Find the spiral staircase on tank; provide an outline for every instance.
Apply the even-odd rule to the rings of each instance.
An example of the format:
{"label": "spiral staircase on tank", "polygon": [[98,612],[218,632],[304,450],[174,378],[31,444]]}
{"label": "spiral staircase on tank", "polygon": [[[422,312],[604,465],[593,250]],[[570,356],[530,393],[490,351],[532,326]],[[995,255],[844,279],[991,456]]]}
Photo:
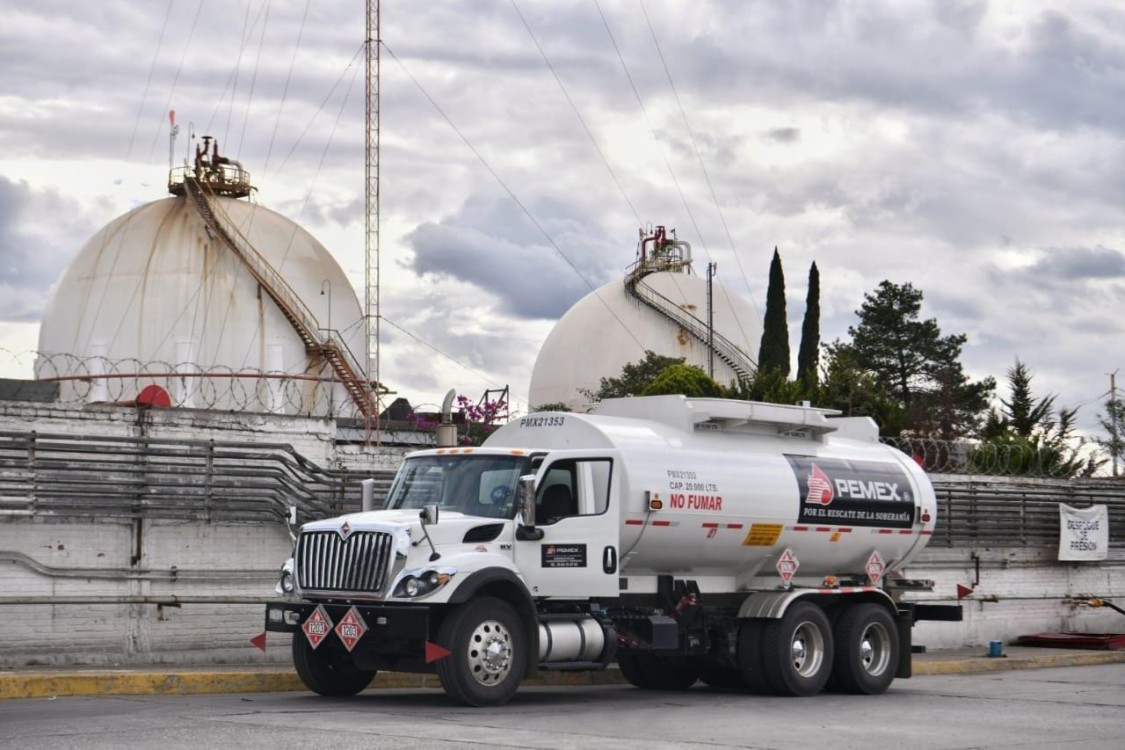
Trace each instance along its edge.
{"label": "spiral staircase on tank", "polygon": [[[359,412],[368,423],[378,423],[378,401],[358,362],[338,332],[320,328],[317,320],[295,291],[239,230],[214,198],[217,194],[240,197],[249,193],[249,176],[239,168],[238,174],[226,176],[218,183],[206,174],[198,174],[186,169],[178,177],[176,189],[170,184],[171,193],[186,195],[215,238],[235,254],[274,303],[304,344],[307,353],[321,356],[330,366]],[[244,185],[247,192],[240,190]]]}
{"label": "spiral staircase on tank", "polygon": [[756,365],[752,359],[732,342],[675,302],[645,283],[644,277],[657,271],[678,270],[663,265],[655,258],[636,263],[627,273],[624,284],[628,295],[650,308],[713,351],[715,356],[730,367],[741,381],[749,381],[756,369]]}

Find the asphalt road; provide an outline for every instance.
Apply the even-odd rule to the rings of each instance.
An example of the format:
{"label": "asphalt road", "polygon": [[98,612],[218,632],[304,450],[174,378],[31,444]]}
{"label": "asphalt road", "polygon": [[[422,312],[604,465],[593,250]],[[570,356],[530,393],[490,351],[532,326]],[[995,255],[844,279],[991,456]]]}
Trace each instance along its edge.
{"label": "asphalt road", "polygon": [[453,705],[436,689],[371,690],[353,699],[326,699],[303,693],[118,696],[22,699],[0,702],[0,748],[158,748],[164,750],[179,748],[416,748],[442,750],[453,748],[605,748],[614,750],[698,747],[781,748],[908,748],[914,750],[961,748],[1125,748],[1125,663],[970,675],[939,675],[896,681],[887,695],[872,697],[824,695],[806,699],[774,698],[719,691],[699,686],[682,693],[648,692],[625,686],[524,687],[508,706],[474,710]]}

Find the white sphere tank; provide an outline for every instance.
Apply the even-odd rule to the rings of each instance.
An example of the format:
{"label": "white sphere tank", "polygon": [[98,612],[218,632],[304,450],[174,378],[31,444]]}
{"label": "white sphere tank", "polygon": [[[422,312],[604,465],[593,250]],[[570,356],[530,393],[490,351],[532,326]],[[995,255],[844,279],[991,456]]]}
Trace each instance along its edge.
{"label": "white sphere tank", "polygon": [[[110,222],[87,242],[63,273],[48,304],[40,329],[36,378],[61,380],[63,396],[91,401],[133,400],[147,383],[171,390],[173,406],[314,414],[338,412],[348,404],[343,387],[322,384],[333,373],[319,356],[307,353],[303,341],[235,252],[214,236],[189,199],[180,196],[145,204]],[[259,205],[227,197],[210,199],[298,296],[322,328],[337,330],[362,365],[365,348],[363,314],[356,295],[341,267],[315,238],[289,219]],[[180,377],[160,377],[170,371]]]}
{"label": "white sphere tank", "polygon": [[[686,364],[708,369],[708,348],[705,343],[628,293],[624,282],[619,280],[606,284],[579,300],[556,324],[542,346],[533,369],[528,401],[532,407],[560,403],[578,411],[590,401],[579,390],[597,391],[602,378],[620,376],[624,366],[642,360],[647,349],[661,356],[684,358]],[[712,282],[714,330],[732,343],[751,362],[755,362],[762,330],[758,314],[750,304],[721,285]],[[695,275],[674,271],[662,271],[643,276],[642,283],[701,321],[707,321],[707,281]],[[715,381],[725,386],[737,380],[737,373],[716,355],[713,360]]]}

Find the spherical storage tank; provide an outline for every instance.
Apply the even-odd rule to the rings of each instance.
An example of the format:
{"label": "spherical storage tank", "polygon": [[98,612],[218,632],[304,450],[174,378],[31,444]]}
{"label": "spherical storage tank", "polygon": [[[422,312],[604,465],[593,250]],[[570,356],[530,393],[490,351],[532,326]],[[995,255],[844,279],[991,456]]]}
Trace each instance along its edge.
{"label": "spherical storage tank", "polygon": [[[589,400],[581,390],[597,391],[602,378],[620,376],[625,365],[642,360],[647,349],[663,356],[684,358],[686,363],[708,370],[707,280],[691,273],[690,246],[685,242],[667,238],[659,226],[655,235],[642,240],[639,260],[630,268],[624,281],[612,281],[581,298],[556,324],[542,346],[534,366],[529,391],[529,402],[533,407],[561,403],[580,411]],[[712,282],[712,314],[716,354],[713,358],[714,380],[726,386],[740,377],[729,361],[734,360],[744,375],[752,374],[762,330],[758,313],[749,303],[718,283]],[[718,350],[734,353],[724,359]]]}
{"label": "spherical storage tank", "polygon": [[[347,408],[347,394],[339,384],[331,385],[332,369],[319,354],[308,354],[305,341],[251,271],[252,264],[270,270],[293,306],[316,318],[313,327],[338,330],[348,349],[362,357],[365,345],[362,310],[347,277],[326,249],[304,229],[278,213],[249,202],[213,193],[206,199],[213,212],[209,222],[192,198],[182,194],[143,205],[110,222],[90,239],[64,271],[47,306],[40,330],[36,377],[60,379],[63,399],[94,401],[129,401],[151,385],[166,389],[173,406],[327,415]],[[248,263],[214,230],[218,219],[253,259]]]}

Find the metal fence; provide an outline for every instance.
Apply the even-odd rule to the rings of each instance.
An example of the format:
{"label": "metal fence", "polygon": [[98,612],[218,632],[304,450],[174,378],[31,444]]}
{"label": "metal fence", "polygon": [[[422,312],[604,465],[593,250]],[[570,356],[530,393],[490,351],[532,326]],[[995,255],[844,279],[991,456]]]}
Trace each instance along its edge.
{"label": "metal fence", "polygon": [[319,467],[283,443],[244,443],[143,438],[51,435],[32,432],[0,432],[0,515],[143,518],[233,522],[279,522],[287,516],[289,506],[297,505],[300,520],[313,520],[360,508],[360,479],[376,478],[376,494],[385,496],[394,473],[387,470],[367,472]]}
{"label": "metal fence", "polygon": [[941,547],[1009,546],[1024,547],[1053,547],[1059,542],[1059,504],[1077,507],[1104,505],[1108,508],[1111,547],[1125,549],[1125,481],[1069,480],[1043,480],[1019,482],[979,482],[968,478],[934,477],[938,503],[938,519],[930,546]]}

